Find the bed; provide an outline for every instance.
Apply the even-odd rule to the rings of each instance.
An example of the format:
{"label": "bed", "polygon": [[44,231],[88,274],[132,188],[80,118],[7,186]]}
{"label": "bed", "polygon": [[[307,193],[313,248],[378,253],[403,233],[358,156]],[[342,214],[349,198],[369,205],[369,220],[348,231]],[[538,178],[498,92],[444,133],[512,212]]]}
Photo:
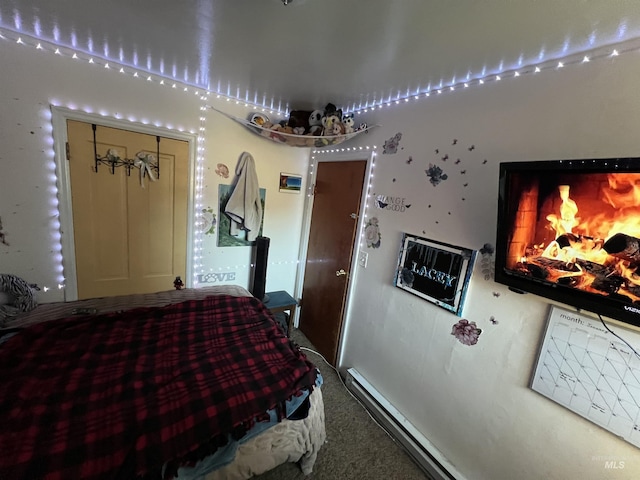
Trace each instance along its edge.
{"label": "bed", "polygon": [[226,480],[251,478],[286,462],[298,462],[305,476],[310,474],[326,436],[320,372],[286,336],[267,309],[244,288],[233,286],[181,290],[40,305],[32,311],[8,320],[0,332],[0,449],[0,478],[24,479],[185,479]]}

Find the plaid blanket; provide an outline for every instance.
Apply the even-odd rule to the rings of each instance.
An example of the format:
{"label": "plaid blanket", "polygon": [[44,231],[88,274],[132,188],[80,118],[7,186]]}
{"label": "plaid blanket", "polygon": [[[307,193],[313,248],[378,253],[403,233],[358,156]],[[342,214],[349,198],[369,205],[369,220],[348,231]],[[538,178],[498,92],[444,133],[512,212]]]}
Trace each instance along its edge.
{"label": "plaid blanket", "polygon": [[186,463],[213,451],[234,431],[239,435],[251,427],[256,417],[270,409],[279,407],[290,397],[314,386],[316,369],[282,332],[262,303],[255,298],[222,295],[155,308],[143,308],[91,317],[71,318],[33,325],[0,346],[0,479],[103,479],[157,477],[165,462]]}

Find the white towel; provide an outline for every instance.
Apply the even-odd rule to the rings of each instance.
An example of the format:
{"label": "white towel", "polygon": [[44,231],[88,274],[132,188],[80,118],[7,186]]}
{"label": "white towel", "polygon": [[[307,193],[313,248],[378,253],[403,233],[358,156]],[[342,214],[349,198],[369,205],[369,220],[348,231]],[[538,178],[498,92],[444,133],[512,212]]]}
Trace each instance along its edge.
{"label": "white towel", "polygon": [[238,237],[242,235],[242,231],[246,231],[246,239],[253,242],[257,238],[261,223],[263,210],[260,198],[260,190],[253,157],[247,152],[243,152],[236,167],[237,182],[225,208],[225,213],[231,218],[231,224],[230,235]]}

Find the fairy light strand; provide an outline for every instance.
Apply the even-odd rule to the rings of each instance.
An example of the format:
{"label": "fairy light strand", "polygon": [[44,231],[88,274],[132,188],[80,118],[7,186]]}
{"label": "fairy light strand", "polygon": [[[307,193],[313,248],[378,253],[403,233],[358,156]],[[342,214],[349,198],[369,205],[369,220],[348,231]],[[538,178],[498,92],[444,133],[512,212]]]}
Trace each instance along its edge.
{"label": "fairy light strand", "polygon": [[435,87],[429,86],[427,89],[383,100],[374,101],[370,104],[360,105],[354,105],[350,108],[344,108],[345,113],[361,114],[413,101],[425,100],[433,95],[441,95],[508,79],[516,79],[524,76],[562,69],[572,66],[576,66],[600,60],[613,59],[627,53],[640,51],[640,39],[632,39],[615,44],[582,51],[562,57],[549,58],[544,60],[515,68],[506,69],[485,75],[469,75],[464,79],[446,84],[441,84]]}

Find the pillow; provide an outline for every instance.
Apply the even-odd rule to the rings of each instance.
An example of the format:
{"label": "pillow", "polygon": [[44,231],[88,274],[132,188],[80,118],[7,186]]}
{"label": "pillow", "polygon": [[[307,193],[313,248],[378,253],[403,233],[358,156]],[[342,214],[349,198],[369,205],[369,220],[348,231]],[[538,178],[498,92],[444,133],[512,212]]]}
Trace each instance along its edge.
{"label": "pillow", "polygon": [[34,309],[37,305],[34,293],[32,287],[24,280],[14,275],[8,274],[0,274],[0,292],[10,297],[6,303],[0,302],[0,326],[4,323],[7,318],[15,316],[22,312],[27,312]]}

